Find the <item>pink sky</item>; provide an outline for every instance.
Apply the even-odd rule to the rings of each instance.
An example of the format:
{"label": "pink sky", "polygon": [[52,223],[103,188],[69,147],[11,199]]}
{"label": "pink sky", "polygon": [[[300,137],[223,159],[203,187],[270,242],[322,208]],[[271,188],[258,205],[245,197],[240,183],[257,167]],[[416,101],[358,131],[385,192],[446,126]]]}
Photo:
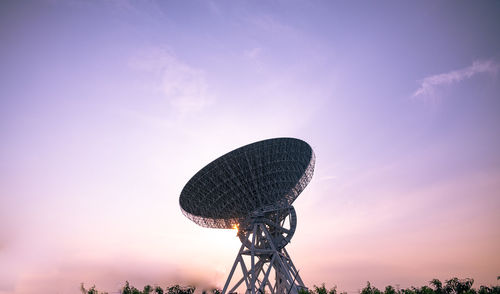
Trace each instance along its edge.
{"label": "pink sky", "polygon": [[0,5],[0,243],[0,293],[77,293],[81,282],[113,294],[128,280],[138,288],[147,283],[165,286],[174,283],[222,287],[240,244],[233,231],[200,228],[183,216],[177,200],[184,185],[196,171],[220,155],[248,143],[274,137],[296,137],[307,141],[316,153],[316,169],[312,181],[295,203],[299,225],[288,249],[307,286],[324,283],[355,294],[368,281],[380,288],[390,284],[404,287],[425,285],[432,279],[475,278],[475,286],[495,284],[500,272],[500,163],[500,41],[499,6],[491,2],[471,2],[363,3],[322,1],[262,2],[205,1],[164,2],[44,0],[40,1],[3,1]]}

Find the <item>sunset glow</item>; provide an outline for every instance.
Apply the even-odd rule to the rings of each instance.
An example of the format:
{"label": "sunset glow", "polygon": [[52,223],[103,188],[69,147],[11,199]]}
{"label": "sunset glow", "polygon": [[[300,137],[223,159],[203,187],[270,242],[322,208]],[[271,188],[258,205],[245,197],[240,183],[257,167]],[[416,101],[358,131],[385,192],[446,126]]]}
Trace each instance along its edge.
{"label": "sunset glow", "polygon": [[316,154],[315,176],[294,203],[298,226],[287,248],[306,286],[325,284],[355,294],[369,282],[382,289],[387,285],[406,287],[428,285],[431,279],[474,278],[474,286],[497,284],[500,273],[500,9],[498,1],[280,1],[158,1],[0,0],[0,294],[57,293],[80,293],[80,283],[116,294],[126,281],[140,288],[146,285],[196,285],[198,290],[222,287],[241,244],[233,229],[206,229],[185,218],[178,203],[182,188],[196,172],[218,157],[238,147],[268,138],[291,137],[307,141]]}

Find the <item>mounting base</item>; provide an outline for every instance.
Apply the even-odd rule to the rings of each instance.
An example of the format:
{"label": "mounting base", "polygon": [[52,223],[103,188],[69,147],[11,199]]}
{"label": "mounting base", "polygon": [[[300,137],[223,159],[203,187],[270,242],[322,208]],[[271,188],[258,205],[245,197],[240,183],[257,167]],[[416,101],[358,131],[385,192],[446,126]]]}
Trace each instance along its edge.
{"label": "mounting base", "polygon": [[[245,294],[261,294],[265,293],[278,294],[298,294],[299,289],[303,289],[307,290],[300,276],[284,246],[280,248],[273,237],[268,228],[272,228],[269,224],[269,219],[264,222],[254,222],[250,225],[251,229],[240,233],[240,238],[243,233],[243,238],[250,242],[243,242],[223,289],[222,294],[227,294],[234,293],[243,283],[246,288]],[[232,280],[237,269],[241,269],[241,278]],[[270,277],[274,277],[274,282]]]}

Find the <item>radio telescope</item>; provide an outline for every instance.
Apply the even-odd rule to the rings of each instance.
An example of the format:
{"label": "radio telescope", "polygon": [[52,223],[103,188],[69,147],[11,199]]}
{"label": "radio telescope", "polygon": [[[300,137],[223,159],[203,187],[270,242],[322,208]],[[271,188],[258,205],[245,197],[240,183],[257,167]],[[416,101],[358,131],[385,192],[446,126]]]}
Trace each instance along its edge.
{"label": "radio telescope", "polygon": [[[224,286],[222,294],[233,293],[241,286],[246,288],[246,294],[263,293],[268,290],[271,294],[297,294],[300,289],[307,289],[304,284],[285,247],[290,241],[296,229],[297,217],[292,203],[304,189],[311,179],[314,171],[315,157],[311,147],[304,141],[292,138],[276,138],[257,142],[238,148],[218,158],[196,173],[183,188],[179,199],[182,213],[191,220],[202,227],[225,229],[238,229],[238,236],[242,244]],[[234,271],[241,270],[241,276],[236,275]]]}

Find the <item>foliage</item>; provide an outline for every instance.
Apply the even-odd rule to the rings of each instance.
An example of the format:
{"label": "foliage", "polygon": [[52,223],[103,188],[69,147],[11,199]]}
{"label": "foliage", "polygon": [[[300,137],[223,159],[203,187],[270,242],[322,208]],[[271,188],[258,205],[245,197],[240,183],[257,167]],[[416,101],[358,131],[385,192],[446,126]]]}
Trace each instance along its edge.
{"label": "foliage", "polygon": [[442,283],[441,281],[437,279],[434,279],[429,282],[430,284],[430,285],[434,286],[434,292],[437,294],[442,294],[443,292]]}
{"label": "foliage", "polygon": [[319,287],[315,285],[313,286],[314,290],[309,292],[312,294],[337,294],[337,286],[335,286],[329,290],[327,290],[324,283],[321,283],[323,284]]}
{"label": "foliage", "polygon": [[[500,294],[500,286],[486,286],[482,285],[477,289],[472,288],[474,280],[469,278],[462,279],[454,278],[447,280],[443,283],[438,279],[433,279],[429,282],[429,286],[416,287],[412,287],[404,289],[395,288],[390,285],[385,287],[384,292],[373,286],[369,282],[358,294]],[[151,285],[146,285],[142,291],[132,286],[126,281],[125,285],[120,292],[122,294],[193,294],[196,288],[192,286],[185,287],[178,285],[169,286],[164,289],[159,286],[152,287]],[[314,285],[312,289],[299,289],[299,294],[348,294],[345,292],[338,293],[336,285],[328,290],[323,282],[320,286]],[[83,294],[109,294],[106,292],[100,292],[95,289],[95,285],[87,290],[82,282],[80,289]],[[209,291],[203,291],[202,294],[220,294],[223,292],[219,289],[213,289]],[[500,275],[496,278],[500,281]]]}
{"label": "foliage", "polygon": [[126,281],[126,285],[123,288],[121,292],[123,294],[148,294],[151,292],[147,292],[150,290],[151,286],[147,285],[144,287],[144,291],[141,291],[133,286],[131,288],[128,281]]}
{"label": "foliage", "polygon": [[387,286],[386,287],[384,293],[385,294],[396,294],[396,289],[394,289],[394,287],[390,285],[389,285]]}
{"label": "foliage", "polygon": [[80,290],[83,294],[109,294],[106,292],[100,292],[94,288],[97,286],[93,285],[91,288],[87,289],[85,288],[83,283],[81,283]]}
{"label": "foliage", "polygon": [[193,294],[195,290],[195,287],[187,286],[189,287],[182,287],[178,285],[176,285],[166,288],[166,293],[169,294]]}
{"label": "foliage", "polygon": [[371,286],[370,282],[368,280],[367,285],[367,286],[361,290],[361,294],[382,294],[382,292],[378,289],[375,287]]}
{"label": "foliage", "polygon": [[381,291],[367,282],[367,286],[360,291],[360,294],[500,294],[500,286],[482,286],[477,290],[472,287],[474,280],[469,278],[461,279],[455,277],[449,280],[446,280],[444,284],[438,279],[434,279],[429,282],[430,287],[428,286],[416,287],[412,287],[405,289],[395,289],[391,286],[387,286],[384,292]]}

